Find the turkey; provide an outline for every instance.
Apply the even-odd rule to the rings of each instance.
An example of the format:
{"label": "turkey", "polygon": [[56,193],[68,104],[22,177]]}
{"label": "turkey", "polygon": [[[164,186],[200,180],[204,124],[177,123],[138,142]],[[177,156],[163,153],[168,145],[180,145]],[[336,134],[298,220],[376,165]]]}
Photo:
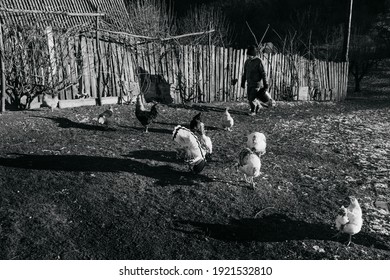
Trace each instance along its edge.
{"label": "turkey", "polygon": [[201,172],[204,168],[206,164],[206,150],[203,148],[201,143],[196,135],[188,129],[179,125],[174,128],[173,133],[173,139],[179,146],[178,151],[184,155],[185,160],[189,165],[190,170],[197,174]]}

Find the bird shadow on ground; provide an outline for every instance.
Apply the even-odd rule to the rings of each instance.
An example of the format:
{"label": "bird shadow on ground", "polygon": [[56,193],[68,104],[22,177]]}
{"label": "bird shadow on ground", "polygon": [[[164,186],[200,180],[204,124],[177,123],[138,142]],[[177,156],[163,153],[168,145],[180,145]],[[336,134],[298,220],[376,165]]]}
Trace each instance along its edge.
{"label": "bird shadow on ground", "polygon": [[[149,127],[148,129],[148,133],[153,132],[151,133],[168,134],[172,134],[172,130],[165,129],[159,128],[153,128]],[[146,133],[145,130],[145,128],[143,127],[130,126],[120,125],[119,127],[127,129],[130,129],[144,133]]]}
{"label": "bird shadow on ground", "polygon": [[[206,105],[193,105],[192,108],[193,109],[200,111],[210,112],[209,111],[219,112],[223,113],[225,110],[225,108],[221,107]],[[231,109],[230,107],[229,112],[230,114],[239,115],[248,115],[247,112],[239,110]],[[248,107],[249,109],[249,106]]]}
{"label": "bird shadow on ground", "polygon": [[212,182],[213,180],[206,176],[201,174],[194,174],[190,172],[177,169],[169,165],[155,165],[142,162],[134,159],[102,157],[98,156],[72,155],[44,155],[16,154],[14,153],[0,159],[0,166],[28,169],[73,172],[108,172],[112,173],[123,172],[135,173],[143,176],[152,178],[157,180],[156,184],[161,186],[172,185],[193,185],[199,182]]}
{"label": "bird shadow on ground", "polygon": [[[336,241],[334,237],[335,233],[328,224],[315,224],[291,219],[286,214],[274,213],[260,218],[233,219],[227,224],[216,224],[183,220],[175,221],[173,229],[184,233],[191,234],[205,235],[212,238],[225,241],[245,242],[248,241],[271,242],[283,242],[287,240],[321,240]],[[390,250],[388,246],[367,234],[363,233],[359,233],[359,235],[352,237],[355,244],[363,245],[368,247],[373,246],[380,249]],[[342,237],[338,241],[343,242]]]}
{"label": "bird shadow on ground", "polygon": [[[209,112],[211,111],[224,113],[225,109],[226,108],[222,107],[206,105],[202,105],[194,104],[190,105],[180,104],[172,104],[167,106],[174,108],[192,109],[195,110],[202,112]],[[248,115],[246,111],[231,109],[229,109],[229,113],[237,115]],[[248,104],[248,108],[249,110],[249,106]]]}
{"label": "bird shadow on ground", "polygon": [[67,118],[61,117],[37,117],[39,118],[48,119],[53,121],[57,123],[60,128],[75,128],[88,130],[103,131],[107,131],[112,130],[110,131],[115,131],[115,129],[114,128],[97,125],[75,122]]}
{"label": "bird shadow on ground", "polygon": [[[181,124],[165,122],[154,122],[161,125],[168,125],[174,127],[178,126],[179,125],[188,129],[189,129],[189,124]],[[224,129],[213,126],[205,126],[205,130],[207,131],[208,129],[209,131],[216,130],[222,130]],[[173,130],[173,129],[172,127],[171,134]]]}
{"label": "bird shadow on ground", "polygon": [[140,150],[138,151],[133,151],[126,155],[121,155],[124,157],[133,158],[143,160],[153,160],[162,162],[179,163],[181,162],[177,159],[177,152],[173,151],[150,150]]}
{"label": "bird shadow on ground", "polygon": [[157,121],[159,122],[154,122],[154,123],[162,125],[167,125],[172,126],[172,130],[170,131],[173,131],[173,128],[179,125],[181,126],[189,129],[189,124],[185,124],[181,123],[182,124],[176,123],[165,122]]}

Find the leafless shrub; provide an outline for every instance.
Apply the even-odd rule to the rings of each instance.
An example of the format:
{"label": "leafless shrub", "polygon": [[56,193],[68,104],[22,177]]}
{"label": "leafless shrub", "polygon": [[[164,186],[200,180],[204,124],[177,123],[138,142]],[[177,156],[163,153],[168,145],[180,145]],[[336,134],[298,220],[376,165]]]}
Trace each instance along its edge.
{"label": "leafless shrub", "polygon": [[57,94],[71,85],[78,82],[77,73],[69,73],[65,61],[69,59],[71,52],[68,47],[68,39],[69,34],[53,33],[53,46],[51,51],[48,42],[48,35],[45,29],[36,24],[27,26],[15,25],[4,26],[3,41],[4,39],[4,52],[6,87],[6,92],[11,106],[20,109],[28,109],[34,99],[43,94]]}
{"label": "leafless shrub", "polygon": [[215,30],[215,32],[202,36],[190,37],[180,40],[180,44],[188,44],[195,45],[200,44],[205,45],[226,46],[231,44],[232,40],[232,28],[227,18],[221,9],[213,5],[204,5],[192,7],[184,17],[178,20],[178,28],[180,33],[191,33],[209,30]]}
{"label": "leafless shrub", "polygon": [[175,19],[172,6],[170,2],[161,1],[157,0],[127,0],[126,5],[129,16],[131,20],[131,30],[127,30],[133,34],[140,35],[160,38],[164,38],[175,33],[176,28],[175,25]]}

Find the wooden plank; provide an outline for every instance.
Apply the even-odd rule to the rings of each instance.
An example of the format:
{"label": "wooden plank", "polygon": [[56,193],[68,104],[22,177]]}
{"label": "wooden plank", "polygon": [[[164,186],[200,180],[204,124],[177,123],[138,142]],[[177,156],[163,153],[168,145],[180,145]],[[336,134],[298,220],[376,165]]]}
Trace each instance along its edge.
{"label": "wooden plank", "polygon": [[229,70],[228,59],[229,53],[229,49],[223,47],[223,69],[223,101],[228,101],[229,88],[228,84]]}
{"label": "wooden plank", "polygon": [[275,76],[276,78],[275,71],[275,57],[272,53],[268,55],[269,63],[269,84],[270,89],[269,90],[271,95],[273,99],[277,100],[277,98],[275,92]]}
{"label": "wooden plank", "polygon": [[187,59],[188,65],[187,63],[188,70],[187,74],[188,86],[188,90],[187,92],[189,97],[196,98],[195,93],[194,74],[193,65],[194,67],[193,51],[193,47],[189,45],[187,45],[187,55],[188,55]]}
{"label": "wooden plank", "polygon": [[54,40],[52,27],[50,26],[48,26],[45,30],[46,35],[47,39],[47,43],[49,55],[50,64],[50,68],[49,83],[53,83],[53,78],[56,76],[57,72],[57,64],[55,50],[55,45]]}
{"label": "wooden plank", "polygon": [[97,77],[95,69],[95,59],[96,61],[95,54],[95,49],[93,45],[94,41],[93,39],[87,39],[87,48],[89,64],[89,70],[91,89],[92,95],[93,97],[97,97]]}
{"label": "wooden plank", "polygon": [[77,70],[77,64],[75,55],[76,51],[76,47],[75,38],[73,37],[69,37],[68,44],[69,56],[70,76],[70,82],[72,83],[71,92],[71,99],[74,99],[77,93],[78,93],[77,86],[78,75]]}
{"label": "wooden plank", "polygon": [[210,85],[210,101],[208,102],[212,102],[216,101],[216,97],[215,99],[216,93],[216,51],[216,47],[212,45],[209,46],[210,55],[209,59],[210,67],[210,76],[211,80]]}
{"label": "wooden plank", "polygon": [[127,83],[126,79],[125,70],[125,54],[122,45],[117,44],[117,51],[118,71],[118,87],[117,96],[122,100],[123,97],[125,93],[125,88]]}
{"label": "wooden plank", "polygon": [[189,73],[188,75],[189,70],[188,53],[188,45],[184,45],[186,46],[183,46],[183,65],[185,86],[185,94],[186,98],[188,98],[189,92],[190,83],[189,82]]}
{"label": "wooden plank", "polygon": [[175,102],[177,103],[181,103],[181,100],[179,92],[179,75],[181,75],[181,48],[178,46],[174,46],[171,53],[172,58],[175,58],[171,61],[173,61],[172,65],[173,81],[174,88],[175,94]]}
{"label": "wooden plank", "polygon": [[157,58],[157,62],[159,74],[161,75],[164,80],[168,81],[167,70],[165,62],[166,60],[165,52],[166,54],[165,45],[162,44],[160,47],[160,49]]}
{"label": "wooden plank", "polygon": [[134,59],[132,54],[129,48],[127,47],[125,48],[126,58],[126,64],[127,82],[128,80],[127,89],[127,98],[130,100],[132,100],[133,96],[138,93],[132,91],[134,90],[132,85],[135,83],[136,79],[135,80],[134,69]]}
{"label": "wooden plank", "polygon": [[334,90],[335,90],[335,83],[334,79],[335,71],[334,73],[335,68],[335,64],[334,62],[330,62],[329,64],[330,68],[329,71],[330,69],[330,79],[331,87],[331,91],[329,91],[326,97],[326,100],[329,100],[329,98]]}
{"label": "wooden plank", "polygon": [[220,90],[219,81],[219,69],[220,51],[219,47],[215,47],[214,54],[215,54],[214,65],[215,76],[214,89],[214,94],[213,101],[220,101],[219,98],[219,88]]}
{"label": "wooden plank", "polygon": [[129,48],[126,48],[127,57],[129,72],[129,78],[130,82],[134,82],[136,81],[136,77],[135,73],[136,65],[135,55],[133,55],[133,51]]}
{"label": "wooden plank", "polygon": [[108,43],[101,41],[100,42],[101,62],[101,67],[99,75],[100,75],[100,84],[101,96],[103,97],[107,96],[108,88],[107,80],[110,76],[109,71],[108,59],[107,46]]}
{"label": "wooden plank", "polygon": [[277,54],[276,57],[276,65],[275,63],[276,69],[276,85],[275,87],[276,91],[276,95],[279,101],[280,99],[281,101],[281,96],[280,92],[281,88],[280,89],[281,79],[281,54]]}
{"label": "wooden plank", "polygon": [[233,75],[233,70],[234,72],[232,59],[233,53],[232,48],[228,48],[227,61],[227,74],[226,87],[227,97],[227,101],[232,101],[234,100],[234,96],[233,87],[231,83]]}
{"label": "wooden plank", "polygon": [[0,113],[4,113],[6,109],[5,110],[6,96],[6,84],[5,86],[6,80],[5,70],[4,51],[3,33],[2,30],[2,24],[0,21],[0,74],[1,84],[0,93],[1,97],[0,102]]}
{"label": "wooden plank", "polygon": [[219,62],[219,100],[217,101],[224,101],[224,69],[224,48],[220,47],[219,46],[219,51],[220,51],[219,55],[219,59],[216,61]]}
{"label": "wooden plank", "polygon": [[155,45],[154,43],[149,43],[148,46],[149,53],[150,71],[149,71],[151,75],[155,75],[158,74],[158,70],[156,66],[155,57],[156,50]]}
{"label": "wooden plank", "polygon": [[228,90],[227,86],[228,68],[228,64],[227,66],[228,60],[228,49],[223,47],[221,47],[222,58],[221,62],[221,80],[222,86],[221,84],[222,91],[221,98],[222,96],[222,101],[226,102],[227,100],[227,90]]}
{"label": "wooden plank", "polygon": [[213,46],[209,45],[207,47],[207,61],[206,59],[207,67],[208,86],[208,97],[207,101],[210,103],[212,100],[213,90],[214,92],[213,85],[213,81],[214,75],[212,63],[212,51],[213,53],[212,47]]}
{"label": "wooden plank", "polygon": [[80,42],[81,53],[82,61],[82,73],[83,80],[82,78],[83,84],[83,88],[82,93],[87,94],[92,97],[96,97],[92,95],[89,71],[89,62],[87,46],[86,39],[84,36],[82,36]]}
{"label": "wooden plank", "polygon": [[214,86],[213,97],[213,101],[219,101],[218,97],[219,95],[218,91],[219,89],[219,47],[215,47],[214,52],[214,57],[213,61],[214,69]]}
{"label": "wooden plank", "polygon": [[198,102],[202,102],[204,100],[203,89],[203,76],[202,71],[203,73],[202,56],[202,52],[201,45],[198,45],[194,46],[194,63],[195,77],[197,86],[196,90],[197,94],[197,98]]}
{"label": "wooden plank", "polygon": [[57,93],[60,100],[62,100],[66,99],[65,92],[62,85],[63,84],[65,79],[64,70],[64,55],[65,55],[63,51],[62,44],[63,43],[61,39],[59,39],[55,41],[54,51],[56,55],[56,67],[57,71],[56,75],[52,76],[54,77],[53,84],[54,87],[57,86]]}
{"label": "wooden plank", "polygon": [[121,92],[122,72],[120,52],[119,48],[121,47],[119,45],[114,43],[113,54],[114,67],[115,85],[115,89],[111,96],[115,96],[120,97],[121,93]]}
{"label": "wooden plank", "polygon": [[276,100],[281,100],[279,99],[278,90],[278,54],[274,54],[276,55],[273,55],[273,81],[274,95]]}
{"label": "wooden plank", "polygon": [[[232,54],[232,78],[231,82],[232,96],[233,100],[236,101],[238,100],[238,87],[240,83],[238,76],[238,69],[237,64],[238,66],[237,60],[238,54],[237,56],[238,51],[237,49],[233,49]],[[232,84],[235,82],[235,85]]]}
{"label": "wooden plank", "polygon": [[[173,62],[173,61],[170,54],[171,54],[171,49],[170,45],[165,45],[164,51],[165,53],[163,62],[165,66],[166,76],[167,82],[170,84],[174,83],[173,82],[172,72],[171,65]],[[171,91],[172,93],[172,90]]]}
{"label": "wooden plank", "polygon": [[202,56],[203,54],[202,47],[201,45],[197,45],[196,48],[196,64],[198,87],[197,86],[198,101],[203,102],[204,100],[204,85],[203,66],[203,60]]}
{"label": "wooden plank", "polygon": [[194,46],[191,46],[192,50],[192,72],[193,74],[192,79],[193,85],[193,89],[195,96],[195,100],[193,101],[197,102],[201,100],[201,93],[199,89],[200,88],[199,65],[199,55],[198,48],[196,45],[192,45]]}
{"label": "wooden plank", "polygon": [[349,70],[349,64],[350,63],[346,62],[344,64],[344,93],[343,95],[344,99],[347,97],[348,89]]}
{"label": "wooden plank", "polygon": [[[243,48],[240,52],[240,76],[242,79],[242,76],[244,72],[244,68],[246,59],[247,59],[246,52]],[[247,97],[246,90],[247,90],[247,86],[244,88],[241,87],[241,80],[240,81],[240,87],[241,99],[242,101],[246,101]]]}
{"label": "wooden plank", "polygon": [[209,67],[207,57],[207,46],[203,45],[203,47],[201,44],[201,48],[202,56],[201,54],[202,73],[202,83],[203,99],[201,99],[205,102],[208,102],[209,94],[209,86],[208,67]]}
{"label": "wooden plank", "polygon": [[[61,42],[63,53],[64,51],[63,62],[63,67],[64,76],[66,83],[67,86],[71,84],[71,78],[70,59],[70,52],[68,46],[68,44],[69,38],[62,38]],[[72,87],[70,86],[65,89],[64,90],[65,98],[68,99],[72,99]]]}

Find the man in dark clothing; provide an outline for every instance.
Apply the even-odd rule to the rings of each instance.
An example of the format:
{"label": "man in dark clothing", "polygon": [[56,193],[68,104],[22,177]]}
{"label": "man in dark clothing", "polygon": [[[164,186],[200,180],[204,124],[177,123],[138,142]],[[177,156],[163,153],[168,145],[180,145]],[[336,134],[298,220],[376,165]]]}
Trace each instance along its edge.
{"label": "man in dark clothing", "polygon": [[[260,108],[259,101],[255,98],[259,98],[262,102],[267,103],[269,107],[272,106],[272,100],[268,92],[267,93],[268,85],[266,75],[263,64],[260,58],[256,56],[256,50],[255,46],[250,46],[247,50],[247,59],[244,65],[244,71],[241,82],[241,87],[245,89],[245,82],[247,82],[247,95],[250,107],[250,115],[255,115]],[[263,87],[261,86],[261,82],[263,83]]]}

